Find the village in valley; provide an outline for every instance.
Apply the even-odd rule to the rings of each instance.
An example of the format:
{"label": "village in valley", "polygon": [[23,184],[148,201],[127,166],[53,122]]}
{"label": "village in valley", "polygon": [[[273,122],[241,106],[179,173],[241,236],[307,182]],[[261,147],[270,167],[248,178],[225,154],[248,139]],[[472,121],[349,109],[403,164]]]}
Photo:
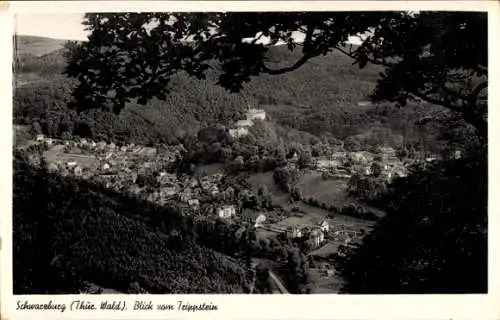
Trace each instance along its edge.
{"label": "village in valley", "polygon": [[[123,295],[212,294],[397,294],[488,293],[488,129],[488,13],[475,12],[383,10],[357,12],[343,10],[276,12],[258,11],[142,11],[136,12],[82,12],[71,14],[16,14],[12,38],[12,145],[12,244],[12,294],[17,295],[119,294]],[[467,281],[456,281],[467,273]]]}
{"label": "village in valley", "polygon": [[[293,197],[276,187],[270,173],[265,180],[253,177],[235,178],[235,174],[227,175],[223,167],[213,164],[199,166],[194,174],[180,174],[175,169],[186,152],[184,145],[148,147],[132,144],[119,145],[86,139],[61,140],[37,135],[35,141],[31,141],[30,146],[37,145],[43,147],[43,162],[49,172],[65,176],[69,175],[99,184],[108,189],[143,199],[159,205],[174,203],[181,205],[187,214],[195,215],[197,221],[213,225],[216,220],[222,220],[229,224],[236,224],[242,227],[254,228],[261,239],[284,239],[306,243],[311,256],[316,257],[315,268],[311,267],[309,271],[318,284],[315,290],[319,292],[332,292],[337,287],[334,268],[328,259],[335,255],[342,255],[342,248],[358,241],[369,231],[375,220],[384,214],[361,204],[348,195],[348,183],[353,175],[368,177],[376,175],[378,180],[386,183],[397,177],[406,176],[409,167],[414,161],[398,158],[394,149],[390,147],[380,147],[377,154],[365,151],[353,152],[338,149],[329,155],[313,158],[306,168],[298,168],[299,157],[296,152],[286,159],[285,168],[299,172],[301,177],[296,188],[304,187],[299,197]],[[247,136],[252,130],[254,124],[268,121],[265,110],[249,108],[246,114],[246,119],[240,120],[227,130],[229,135],[237,140]],[[261,195],[263,189],[273,197],[273,205],[266,207],[242,205]],[[344,204],[323,202],[315,198],[318,194],[314,187],[322,189],[325,198],[334,199],[340,195]],[[351,215],[351,211],[360,211],[371,215],[370,219],[364,219],[365,215]],[[219,169],[209,174],[202,168],[215,166]],[[42,160],[32,155],[31,161],[40,164]],[[313,184],[310,194],[305,191]],[[432,162],[432,157],[423,161]]]}

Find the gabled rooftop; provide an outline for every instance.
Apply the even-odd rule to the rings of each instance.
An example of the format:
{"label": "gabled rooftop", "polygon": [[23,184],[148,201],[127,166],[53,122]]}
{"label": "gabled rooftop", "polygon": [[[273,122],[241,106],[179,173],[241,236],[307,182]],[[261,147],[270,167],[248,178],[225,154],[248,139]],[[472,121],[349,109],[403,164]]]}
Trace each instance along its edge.
{"label": "gabled rooftop", "polygon": [[236,122],[236,127],[248,127],[253,126],[253,121],[249,120],[240,120]]}

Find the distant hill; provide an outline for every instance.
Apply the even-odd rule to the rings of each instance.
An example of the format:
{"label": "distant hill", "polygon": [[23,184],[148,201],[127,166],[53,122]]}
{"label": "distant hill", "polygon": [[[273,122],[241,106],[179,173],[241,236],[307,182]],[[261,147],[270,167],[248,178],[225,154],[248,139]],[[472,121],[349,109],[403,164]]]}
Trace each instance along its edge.
{"label": "distant hill", "polygon": [[64,43],[69,40],[61,39],[57,39],[42,37],[35,36],[15,35],[13,40],[15,41],[15,49],[17,46],[17,54],[22,56],[23,55],[33,55],[38,57],[58,50],[62,49]]}
{"label": "distant hill", "polygon": [[[419,142],[425,144],[436,140],[436,128],[414,125],[415,121],[436,111],[436,107],[416,106],[399,109],[389,104],[382,106],[359,106],[358,102],[367,100],[375,87],[381,68],[370,65],[363,69],[352,65],[351,59],[336,51],[310,60],[303,66],[293,72],[277,76],[261,75],[250,80],[241,94],[231,94],[215,84],[217,80],[215,72],[207,74],[207,80],[203,81],[191,78],[182,73],[175,76],[170,83],[171,92],[165,101],[153,100],[144,107],[131,102],[119,116],[95,110],[78,114],[66,108],[75,82],[62,75],[65,65],[62,49],[37,57],[28,54],[20,58],[16,81],[14,120],[17,124],[39,123],[44,133],[51,135],[60,135],[65,131],[78,135],[84,135],[104,139],[149,144],[161,142],[173,143],[187,131],[193,131],[212,120],[228,126],[241,117],[248,105],[265,108],[273,121],[284,127],[307,132],[319,137],[327,133],[343,140],[353,135],[356,140],[365,140],[366,134],[373,136],[373,129],[386,128],[393,131],[383,135],[401,135],[405,143]],[[302,54],[298,51],[290,52],[285,46],[275,46],[268,53],[268,62],[272,67],[293,65]],[[44,43],[44,38],[29,37],[19,44],[20,52],[30,52],[31,43]]]}

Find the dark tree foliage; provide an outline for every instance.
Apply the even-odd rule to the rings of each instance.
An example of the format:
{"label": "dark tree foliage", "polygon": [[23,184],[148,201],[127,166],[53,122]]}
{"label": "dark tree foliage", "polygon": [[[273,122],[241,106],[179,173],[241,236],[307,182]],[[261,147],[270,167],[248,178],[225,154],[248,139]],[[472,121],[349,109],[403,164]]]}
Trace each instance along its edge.
{"label": "dark tree foliage", "polygon": [[394,294],[409,293],[487,293],[487,162],[486,151],[458,160],[450,160],[424,169],[417,170],[405,179],[398,179],[391,185],[388,193],[380,202],[384,204],[387,214],[378,224],[372,232],[343,259],[339,263],[341,274],[346,281],[343,291],[347,293],[363,293],[368,294],[383,293]]}
{"label": "dark tree foliage", "polygon": [[255,291],[258,293],[267,294],[272,293],[272,284],[269,273],[269,267],[265,264],[261,263],[257,265],[256,270],[256,274]]}
{"label": "dark tree foliage", "polygon": [[487,14],[466,12],[421,12],[416,19],[410,16],[405,17],[394,23],[390,21],[382,25],[381,30],[364,42],[357,52],[362,61],[375,63],[386,67],[373,96],[376,99],[386,98],[390,101],[397,101],[404,106],[408,98],[414,97],[433,104],[441,105],[462,115],[465,120],[476,128],[480,136],[487,137],[487,109],[484,92],[488,85],[487,77],[488,71],[488,51]]}
{"label": "dark tree foliage", "polygon": [[[164,100],[168,91],[167,85],[170,77],[177,72],[184,71],[193,76],[204,78],[206,70],[215,65],[221,72],[218,83],[227,88],[234,91],[241,89],[243,83],[259,73],[280,74],[296,69],[311,58],[330,51],[329,45],[346,41],[349,34],[366,31],[370,23],[377,20],[381,14],[366,14],[356,23],[350,22],[348,14],[289,13],[121,13],[117,14],[86,14],[84,23],[92,33],[89,37],[89,41],[81,45],[72,56],[67,70],[68,75],[80,79],[80,87],[74,92],[78,101],[92,101],[102,105],[110,99],[118,112],[128,99],[138,98],[142,103],[155,96]],[[304,32],[306,39],[302,50],[303,56],[291,66],[273,69],[265,62],[265,54],[272,43],[285,42],[291,50],[301,45],[291,36],[296,32]],[[257,37],[269,37],[270,44],[259,43]],[[335,20],[337,29],[328,27],[332,24],[332,16]],[[316,30],[324,30],[319,34],[314,34]],[[241,41],[246,38],[256,38],[253,40]]]}
{"label": "dark tree foliage", "polygon": [[306,256],[296,247],[288,247],[287,252],[287,256],[286,261],[283,267],[283,278],[286,286],[289,291],[294,294],[301,294],[310,293],[310,286],[311,279],[310,279],[308,262]]}
{"label": "dark tree foliage", "polygon": [[273,174],[273,178],[275,182],[280,188],[286,192],[291,192],[298,182],[299,176],[299,172],[296,168],[290,167],[281,167],[274,170]]}
{"label": "dark tree foliage", "polygon": [[198,244],[195,237],[193,223],[174,207],[161,208],[154,205],[114,193],[101,187],[80,181],[49,174],[46,170],[33,168],[20,158],[14,161],[13,234],[14,294],[79,293],[84,287],[84,281],[125,292],[129,290],[130,284],[136,282],[149,293],[229,293],[242,292],[244,284],[249,280],[248,274],[243,266],[230,261],[224,256]]}
{"label": "dark tree foliage", "polygon": [[[251,78],[260,74],[278,75],[296,70],[313,58],[337,50],[352,58],[361,69],[369,63],[381,65],[385,68],[373,96],[375,100],[387,99],[405,105],[408,98],[416,98],[460,112],[468,122],[474,125],[482,136],[486,135],[486,108],[477,100],[487,86],[487,15],[483,13],[461,12],[315,12],[253,13],[134,13],[86,14],[84,23],[91,32],[89,40],[76,48],[70,58],[66,74],[79,80],[79,84],[74,93],[79,108],[108,107],[118,113],[131,98],[145,104],[151,98],[167,99],[169,79],[176,73],[182,71],[203,80],[207,70],[215,68],[218,72],[218,84],[232,91],[239,91]],[[290,51],[301,50],[301,55],[292,65],[284,65],[277,61],[271,61],[267,55],[270,47],[283,42]],[[353,48],[347,44],[349,36],[363,34],[361,45]]]}
{"label": "dark tree foliage", "polygon": [[371,203],[380,199],[380,196],[386,192],[386,181],[376,178],[372,176],[364,176],[357,174],[353,174],[349,180],[348,185],[348,189],[347,191],[351,194],[368,203]]}

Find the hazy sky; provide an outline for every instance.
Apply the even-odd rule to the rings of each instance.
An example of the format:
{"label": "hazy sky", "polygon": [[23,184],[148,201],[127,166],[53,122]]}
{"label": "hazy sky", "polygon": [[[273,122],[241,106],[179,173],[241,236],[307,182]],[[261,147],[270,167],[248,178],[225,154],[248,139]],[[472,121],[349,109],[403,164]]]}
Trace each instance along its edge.
{"label": "hazy sky", "polygon": [[21,14],[16,16],[14,29],[17,34],[22,35],[42,36],[45,37],[61,39],[86,40],[86,33],[82,24],[83,14],[45,14],[41,15],[31,14]]}
{"label": "hazy sky", "polygon": [[[87,34],[82,24],[83,14],[75,13],[77,14],[20,14],[16,15],[14,33],[21,35],[26,35],[46,37],[59,39],[78,40],[87,40]],[[356,38],[351,38],[349,42],[359,44],[359,40]],[[298,38],[298,39],[303,38],[303,35],[298,34],[294,36]]]}

